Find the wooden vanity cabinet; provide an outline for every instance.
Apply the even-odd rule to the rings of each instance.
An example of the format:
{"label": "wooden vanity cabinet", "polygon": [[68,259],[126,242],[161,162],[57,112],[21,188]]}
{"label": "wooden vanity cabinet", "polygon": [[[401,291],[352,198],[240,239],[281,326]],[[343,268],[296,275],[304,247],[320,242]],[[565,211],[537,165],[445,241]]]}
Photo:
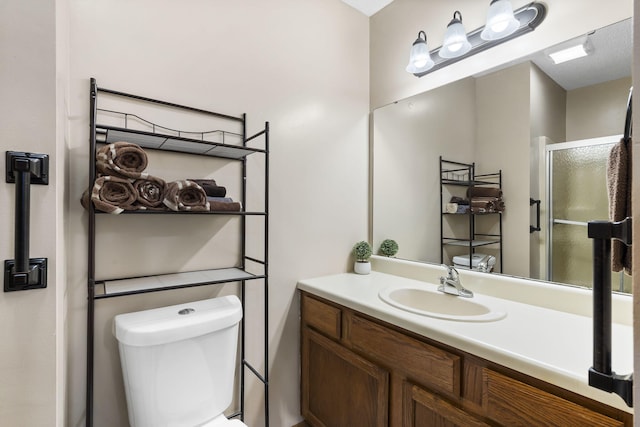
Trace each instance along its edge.
{"label": "wooden vanity cabinet", "polygon": [[633,426],[633,416],[627,413],[434,341],[307,293],[301,292],[301,329],[302,369],[301,374],[302,414],[310,425],[316,427],[398,427],[573,426],[577,427],[594,426]]}

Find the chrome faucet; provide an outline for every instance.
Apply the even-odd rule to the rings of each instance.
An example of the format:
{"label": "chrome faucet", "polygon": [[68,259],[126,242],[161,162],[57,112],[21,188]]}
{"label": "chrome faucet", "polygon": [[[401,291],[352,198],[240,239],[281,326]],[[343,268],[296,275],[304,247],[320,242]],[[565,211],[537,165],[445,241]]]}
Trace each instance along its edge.
{"label": "chrome faucet", "polygon": [[453,266],[449,266],[442,264],[447,269],[447,273],[446,277],[440,277],[440,286],[438,287],[438,291],[453,295],[469,298],[473,297],[473,293],[463,287],[460,281],[459,275],[457,270]]}
{"label": "chrome faucet", "polygon": [[491,272],[491,265],[488,264],[492,257],[489,255],[484,255],[478,262],[477,266],[477,270],[481,272]]}

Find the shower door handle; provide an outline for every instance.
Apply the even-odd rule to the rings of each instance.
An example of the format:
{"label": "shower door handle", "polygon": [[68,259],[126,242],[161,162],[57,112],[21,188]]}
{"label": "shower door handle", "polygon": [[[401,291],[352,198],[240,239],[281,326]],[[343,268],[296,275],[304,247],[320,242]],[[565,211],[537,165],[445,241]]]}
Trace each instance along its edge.
{"label": "shower door handle", "polygon": [[541,200],[536,200],[532,198],[530,198],[530,206],[534,205],[535,203],[536,207],[536,226],[534,226],[530,225],[530,234],[537,231],[541,231],[540,222],[540,210]]}
{"label": "shower door handle", "polygon": [[45,288],[47,280],[47,258],[29,258],[30,214],[30,192],[31,184],[37,184],[48,185],[49,170],[48,165],[48,155],[20,152],[14,152],[6,151],[6,183],[16,183],[15,196],[15,229],[14,238],[15,260],[5,260],[4,291],[8,292],[22,290]]}

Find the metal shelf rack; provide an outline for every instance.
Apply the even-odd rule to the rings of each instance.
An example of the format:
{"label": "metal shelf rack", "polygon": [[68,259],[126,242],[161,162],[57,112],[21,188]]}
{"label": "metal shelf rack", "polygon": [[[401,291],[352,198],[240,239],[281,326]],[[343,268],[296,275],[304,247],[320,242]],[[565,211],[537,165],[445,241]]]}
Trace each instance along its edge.
{"label": "metal shelf rack", "polygon": [[[240,216],[241,225],[241,254],[237,265],[214,269],[147,276],[110,279],[100,279],[96,277],[96,222],[104,213],[96,211],[91,202],[88,207],[88,278],[86,403],[86,427],[93,426],[95,302],[101,299],[201,286],[211,286],[235,282],[240,283],[240,297],[245,315],[247,281],[262,281],[264,297],[264,367],[261,373],[246,360],[245,348],[247,341],[244,315],[241,324],[240,331],[239,392],[240,410],[230,417],[243,420],[245,412],[245,367],[264,385],[264,412],[265,426],[269,427],[268,298],[268,280],[269,156],[269,122],[259,132],[251,136],[246,136],[246,115],[236,117],[99,87],[93,77],[90,81],[90,136],[89,159],[89,188],[93,187],[96,177],[96,150],[98,144],[127,141],[149,150],[158,150],[219,158],[241,163],[242,185],[240,202],[244,210],[246,206],[247,180],[247,156],[263,155],[264,165],[264,210],[232,212],[224,211],[195,212],[151,211],[126,211],[121,214],[132,215],[210,215]],[[197,113],[239,126],[242,132],[218,130],[207,132],[185,132],[158,125],[146,120],[135,114],[98,108],[98,99],[102,96],[115,97],[124,101],[180,113]],[[257,259],[246,255],[248,242],[246,218],[250,216],[262,217],[264,221],[263,259]],[[248,271],[246,263],[259,266],[261,273],[256,274]],[[120,120],[119,125],[98,123],[99,116],[109,121]],[[262,140],[261,148],[250,146],[251,140],[253,145]]]}
{"label": "metal shelf rack", "polygon": [[[467,163],[445,160],[440,156],[439,178],[440,182],[440,211],[441,263],[445,263],[445,250],[446,246],[467,248],[471,268],[472,257],[478,247],[489,246],[498,246],[499,260],[499,271],[503,272],[502,227],[502,212],[472,212],[458,213],[446,212],[445,187],[450,186],[466,188],[468,194],[473,187],[485,187],[502,188],[502,171],[486,174],[476,174],[475,163]],[[445,218],[455,218],[465,218],[468,222],[468,230],[466,237],[456,237],[445,235]],[[476,219],[482,216],[498,216],[499,233],[495,234],[478,232]]]}

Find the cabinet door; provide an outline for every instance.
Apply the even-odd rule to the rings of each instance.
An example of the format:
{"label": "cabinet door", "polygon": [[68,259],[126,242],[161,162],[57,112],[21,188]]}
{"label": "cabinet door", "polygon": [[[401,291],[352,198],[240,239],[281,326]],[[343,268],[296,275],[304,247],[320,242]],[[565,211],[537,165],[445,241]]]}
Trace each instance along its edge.
{"label": "cabinet door", "polygon": [[403,427],[490,427],[490,426],[441,397],[431,393],[411,383],[405,382],[403,392]]}
{"label": "cabinet door", "polygon": [[483,375],[485,386],[483,398],[483,404],[490,418],[497,421],[502,425],[510,427],[515,426],[531,427],[535,426],[592,427],[624,427],[624,422],[609,417],[572,402],[506,376],[485,368]]}
{"label": "cabinet door", "polygon": [[302,336],[302,370],[301,374],[302,392],[302,413],[306,420],[316,427],[386,427],[388,423],[388,403],[389,373],[384,370],[309,328],[303,327]]}

